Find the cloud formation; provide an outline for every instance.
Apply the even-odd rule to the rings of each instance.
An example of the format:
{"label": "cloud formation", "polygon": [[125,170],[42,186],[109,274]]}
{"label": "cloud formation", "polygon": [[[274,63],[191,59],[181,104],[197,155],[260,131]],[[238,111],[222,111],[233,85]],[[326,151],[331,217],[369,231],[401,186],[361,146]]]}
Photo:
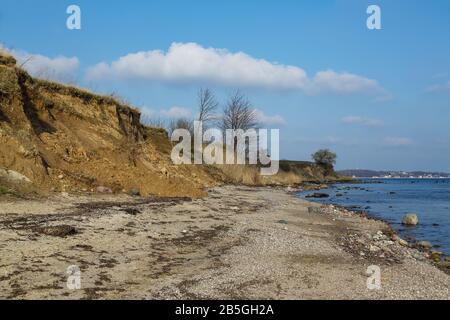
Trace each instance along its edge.
{"label": "cloud formation", "polygon": [[356,116],[347,116],[341,119],[342,123],[352,125],[360,125],[368,127],[375,127],[383,125],[382,121],[378,119],[364,117]]}
{"label": "cloud formation", "polygon": [[58,56],[54,58],[50,58],[46,56],[38,54],[34,54],[21,50],[9,49],[0,44],[0,49],[4,50],[16,58],[18,65],[22,67],[33,76],[50,80],[54,80],[66,82],[75,80],[77,71],[80,65],[79,61],[77,57],[72,57]]}
{"label": "cloud formation", "polygon": [[280,115],[275,115],[271,116],[267,115],[262,111],[258,109],[255,109],[255,114],[258,122],[261,124],[269,126],[282,126],[286,125],[286,120]]}
{"label": "cloud formation", "polygon": [[310,78],[302,68],[295,66],[278,64],[262,59],[258,59],[242,52],[233,53],[225,49],[206,48],[194,43],[173,43],[167,52],[159,50],[145,51],[128,54],[110,63],[102,62],[90,68],[86,75],[89,80],[102,81],[112,79],[125,81],[130,80],[170,83],[204,83],[235,87],[245,87],[276,90],[296,90],[313,95],[323,93],[345,94],[364,93],[380,94],[385,92],[375,80],[346,72],[340,73],[330,70],[318,72],[314,77]]}
{"label": "cloud formation", "polygon": [[157,110],[145,107],[142,108],[142,114],[148,117],[157,119],[158,118],[176,119],[183,118],[190,118],[192,117],[192,113],[190,109],[182,107],[176,106],[174,106],[168,109],[163,109]]}
{"label": "cloud formation", "polygon": [[389,146],[399,147],[400,146],[408,146],[413,144],[413,142],[411,139],[403,137],[386,137],[383,142],[384,145]]}
{"label": "cloud formation", "polygon": [[437,84],[430,86],[425,90],[428,92],[450,92],[450,79],[448,82],[441,84]]}

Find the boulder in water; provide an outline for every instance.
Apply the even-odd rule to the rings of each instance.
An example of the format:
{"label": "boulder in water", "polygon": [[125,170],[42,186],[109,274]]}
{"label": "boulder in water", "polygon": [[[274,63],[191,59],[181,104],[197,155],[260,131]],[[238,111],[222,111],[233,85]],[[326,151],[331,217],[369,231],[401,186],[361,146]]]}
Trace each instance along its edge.
{"label": "boulder in water", "polygon": [[430,242],[426,241],[421,241],[417,243],[417,245],[418,247],[423,249],[428,250],[432,248],[432,244]]}
{"label": "boulder in water", "polygon": [[329,196],[329,194],[323,193],[312,193],[314,194],[307,195],[306,198],[328,198]]}
{"label": "boulder in water", "polygon": [[416,214],[410,213],[411,214],[407,214],[403,217],[402,224],[407,225],[414,226],[418,224],[419,222],[418,218]]}

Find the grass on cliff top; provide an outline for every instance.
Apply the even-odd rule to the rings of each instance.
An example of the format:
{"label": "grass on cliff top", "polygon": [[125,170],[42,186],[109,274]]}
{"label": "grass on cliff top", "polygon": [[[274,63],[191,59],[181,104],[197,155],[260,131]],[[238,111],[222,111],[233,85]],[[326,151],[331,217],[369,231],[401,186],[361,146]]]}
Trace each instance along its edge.
{"label": "grass on cliff top", "polygon": [[8,53],[1,49],[0,50],[0,64],[11,66],[13,66],[17,63],[15,58]]}
{"label": "grass on cliff top", "polygon": [[86,102],[96,102],[99,104],[112,104],[117,106],[123,110],[128,110],[132,112],[140,112],[135,108],[123,103],[113,96],[105,96],[96,94],[84,89],[48,80],[34,78],[33,81],[35,84],[49,91],[58,93],[68,95],[79,98]]}
{"label": "grass on cliff top", "polygon": [[[0,64],[11,68],[11,70],[15,70],[16,74],[24,81],[38,88],[41,88],[51,93],[57,93],[79,98],[87,103],[93,102],[99,104],[107,104],[116,106],[121,112],[128,113],[141,113],[139,109],[132,106],[119,96],[115,94],[105,95],[96,94],[86,89],[81,88],[49,80],[37,78],[30,76],[27,71],[17,65],[16,59],[8,53],[3,51],[0,48]],[[147,125],[141,122],[142,125],[154,131],[159,131],[163,134],[167,134],[165,129]]]}
{"label": "grass on cliff top", "polygon": [[93,93],[85,89],[78,88],[74,86],[67,85],[53,81],[31,77],[23,68],[18,66],[15,58],[8,53],[0,49],[0,64],[8,67],[12,67],[20,78],[36,86],[41,87],[47,90],[80,98],[81,99],[86,102],[96,102],[100,104],[112,104],[117,106],[121,111],[139,112],[137,109],[132,107],[123,101],[120,101],[118,97],[112,96],[106,96]]}

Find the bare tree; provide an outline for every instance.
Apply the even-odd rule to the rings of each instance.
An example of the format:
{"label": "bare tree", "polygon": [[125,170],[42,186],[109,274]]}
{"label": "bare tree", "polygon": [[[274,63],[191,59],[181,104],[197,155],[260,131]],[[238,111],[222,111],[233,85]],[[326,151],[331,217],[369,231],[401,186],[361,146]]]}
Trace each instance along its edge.
{"label": "bare tree", "polygon": [[193,130],[194,130],[192,121],[186,118],[180,118],[178,119],[174,119],[169,123],[168,128],[169,136],[171,136],[173,132],[177,129],[184,129],[188,130],[193,136]]}
{"label": "bare tree", "polygon": [[240,92],[241,91],[236,91],[229,99],[223,113],[223,116],[221,120],[221,126],[224,131],[227,129],[232,129],[236,130],[239,129],[246,130],[257,127],[258,123],[257,119],[257,115],[250,102],[245,95]]}
{"label": "bare tree", "polygon": [[198,121],[203,122],[204,127],[210,122],[216,119],[215,111],[216,111],[219,105],[213,92],[209,89],[203,89],[203,88],[199,90],[198,95],[199,112]]}
{"label": "bare tree", "polygon": [[167,127],[167,122],[163,119],[160,117],[154,117],[147,113],[142,113],[141,116],[141,123],[146,126],[156,128],[166,129]]}

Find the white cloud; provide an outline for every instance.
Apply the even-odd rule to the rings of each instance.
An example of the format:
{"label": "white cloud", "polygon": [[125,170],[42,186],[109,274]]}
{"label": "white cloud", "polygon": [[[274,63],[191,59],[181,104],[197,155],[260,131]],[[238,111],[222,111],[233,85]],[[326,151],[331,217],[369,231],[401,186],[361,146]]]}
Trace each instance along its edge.
{"label": "white cloud", "polygon": [[383,124],[381,120],[372,118],[369,118],[357,116],[347,116],[341,119],[342,123],[346,124],[355,125],[360,125],[369,127],[373,127],[380,126]]}
{"label": "white cloud", "polygon": [[192,114],[190,110],[186,108],[174,106],[167,110],[161,110],[160,113],[164,116],[168,118],[190,118]]}
{"label": "white cloud", "polygon": [[269,116],[264,113],[263,111],[256,109],[255,110],[255,114],[258,122],[265,125],[272,126],[282,126],[286,125],[286,121],[285,120],[282,116],[278,115]]}
{"label": "white cloud", "polygon": [[403,137],[386,137],[383,142],[384,145],[389,146],[408,146],[413,144],[413,142],[411,139]]}
{"label": "white cloud", "polygon": [[57,56],[53,59],[43,55],[29,53],[25,51],[5,48],[4,46],[0,44],[0,49],[2,49],[15,57],[19,66],[22,65],[22,67],[32,75],[37,77],[61,81],[75,81],[75,76],[80,64],[78,58],[74,57]]}
{"label": "white cloud", "polygon": [[189,109],[182,107],[175,106],[168,109],[155,110],[155,109],[148,108],[146,107],[142,108],[142,113],[149,117],[154,118],[161,118],[159,117],[175,119],[182,118],[190,118],[192,117],[192,113]]}
{"label": "white cloud", "polygon": [[428,92],[450,92],[450,79],[448,82],[441,84],[435,84],[431,86],[430,86],[425,90]]}
{"label": "white cloud", "polygon": [[309,143],[325,145],[335,145],[345,143],[345,140],[339,137],[333,136],[328,136],[326,137],[322,137],[304,138],[300,138],[296,139],[298,142]]}
{"label": "white cloud", "polygon": [[317,73],[309,85],[309,89],[311,93],[315,93],[326,92],[342,94],[350,93],[367,92],[374,90],[378,93],[381,89],[376,81],[364,77],[349,73],[337,73],[331,70],[326,71],[322,71]]}
{"label": "white cloud", "polygon": [[135,80],[152,82],[175,83],[184,83],[201,82],[234,87],[248,87],[279,90],[298,90],[308,94],[331,93],[346,94],[363,92],[377,94],[385,92],[375,80],[346,72],[338,73],[331,70],[318,72],[311,80],[302,68],[296,66],[279,64],[256,58],[242,52],[233,53],[225,49],[206,48],[194,43],[173,43],[167,52],[156,50],[131,53],[116,60],[109,64],[105,62],[100,63],[90,68],[87,73],[87,79],[100,81],[109,79],[122,80]]}

